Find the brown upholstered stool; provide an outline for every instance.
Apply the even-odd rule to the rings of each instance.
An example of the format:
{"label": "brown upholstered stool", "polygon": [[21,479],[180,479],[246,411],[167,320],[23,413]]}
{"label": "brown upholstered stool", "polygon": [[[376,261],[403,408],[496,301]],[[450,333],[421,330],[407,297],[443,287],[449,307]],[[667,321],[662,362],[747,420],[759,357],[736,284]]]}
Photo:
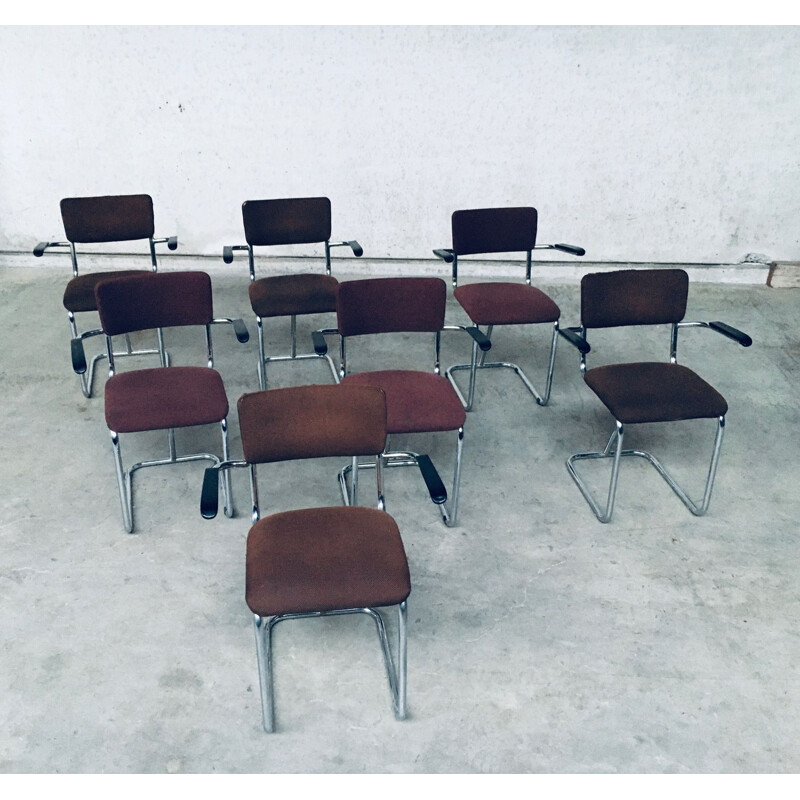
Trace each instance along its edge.
{"label": "brown upholstered stool", "polygon": [[[441,331],[461,327],[444,325],[447,286],[440,278],[379,278],[344,282],[340,284],[337,305],[338,330],[341,337],[341,357],[340,372],[342,385],[372,385],[383,389],[387,399],[387,433],[393,434],[428,433],[442,431],[457,431],[458,440],[451,501],[448,507],[446,490],[428,455],[410,452],[385,451],[383,458],[385,466],[419,466],[432,499],[439,507],[443,519],[447,525],[454,525],[457,517],[463,437],[466,414],[462,402],[450,382],[440,375],[439,356]],[[346,358],[346,344],[348,337],[377,334],[414,332],[434,334],[434,363],[432,372],[416,370],[382,370],[348,373]],[[357,474],[346,467],[341,477],[356,480]],[[485,341],[478,331],[470,329],[471,334]],[[477,343],[473,348],[473,364],[477,356]]]}
{"label": "brown upholstered stool", "polygon": [[[249,298],[257,320],[259,347],[259,360],[258,367],[259,385],[262,390],[267,388],[266,365],[273,362],[324,358],[331,372],[334,382],[338,381],[336,367],[329,356],[315,353],[297,354],[297,316],[335,312],[338,281],[331,274],[331,247],[348,246],[357,258],[364,253],[357,241],[331,242],[331,203],[327,197],[246,200],[241,207],[247,245],[227,246],[223,247],[223,261],[232,263],[234,250],[248,250],[250,277]],[[264,246],[285,246],[303,244],[324,244],[325,275],[297,274],[256,278],[254,248]],[[288,355],[266,355],[263,328],[263,319],[290,316],[291,334],[291,349]]]}
{"label": "brown upholstered stool", "polygon": [[[148,240],[151,272],[157,272],[156,244],[167,243],[170,250],[177,249],[177,237],[154,239],[154,219],[152,198],[148,195],[117,195],[109,196],[66,198],[61,201],[61,213],[67,242],[40,242],[34,250],[34,256],[42,256],[47,249],[68,248],[71,255],[73,278],[68,282],[63,297],[63,305],[67,311],[72,339],[84,340],[102,333],[98,328],[79,333],[75,314],[96,311],[95,287],[102,280],[139,274],[148,270],[117,270],[79,274],[76,245]],[[79,375],[82,393],[87,397],[92,397],[94,371],[97,361],[107,356],[102,352],[94,356],[85,372]],[[128,336],[125,336],[126,350],[114,354],[117,358],[130,355],[159,355],[159,350],[155,348],[134,351]]]}
{"label": "brown upholstered stool", "polygon": [[[208,275],[202,272],[158,273],[141,272],[123,277],[107,278],[96,283],[95,291],[96,303],[107,347],[110,375],[105,388],[105,414],[112,441],[124,527],[129,533],[133,532],[132,483],[133,472],[146,467],[206,460],[218,465],[220,458],[210,452],[177,456],[174,429],[218,423],[222,434],[222,459],[228,458],[227,420],[228,402],[222,379],[213,366],[210,326],[217,323],[232,323],[241,342],[248,341],[247,331],[241,320],[213,318],[211,281]],[[162,367],[117,373],[111,337],[156,328]],[[168,366],[163,328],[195,325],[205,327],[208,367]],[[119,435],[154,430],[168,430],[168,458],[138,463],[126,471],[122,463]],[[79,373],[86,368],[81,338],[73,340],[74,368]],[[229,478],[225,484],[226,515],[234,515]]]}
{"label": "brown upholstered stool", "polygon": [[[621,456],[639,456],[650,462],[692,513],[698,517],[707,511],[716,474],[728,405],[721,394],[692,370],[677,363],[677,333],[682,327],[703,327],[712,329],[747,347],[753,342],[745,333],[720,322],[684,322],[688,295],[688,274],[678,269],[623,270],[585,275],[581,284],[581,325],[559,332],[581,351],[581,367],[586,385],[597,395],[615,419],[616,427],[603,451],[576,454],[567,459],[567,469],[600,522],[609,522],[613,513]],[[717,432],[702,501],[694,502],[652,454],[641,450],[623,450],[624,425],[707,419],[717,419]],[[669,325],[671,329],[670,362],[641,362],[613,364],[586,369],[586,355],[589,351],[587,329],[638,326],[643,325]],[[603,507],[595,498],[575,466],[578,461],[613,458],[608,494]]]}
{"label": "brown upholstered stool", "polygon": [[[545,293],[531,285],[532,249],[555,249],[577,256],[584,256],[584,248],[566,244],[536,245],[538,213],[532,206],[462,210],[454,212],[451,219],[452,235],[452,248],[433,250],[435,254],[452,265],[452,280],[455,297],[475,326],[485,326],[487,336],[491,338],[495,326],[512,325],[552,324],[553,328],[544,391],[540,394],[519,366],[510,362],[487,362],[483,354],[478,369],[509,368],[518,376],[540,406],[548,404],[551,391],[560,313],[558,305]],[[478,282],[458,287],[458,259],[462,256],[517,252],[526,254],[526,278],[524,284],[511,282]],[[446,373],[468,411],[474,404],[476,371],[471,364],[452,365]],[[467,397],[463,396],[455,381],[454,372],[469,369],[470,375]]]}
{"label": "brown upholstered stool", "polygon": [[[386,438],[386,403],[383,391],[371,386],[322,385],[293,387],[246,394],[237,401],[244,460],[227,462],[207,470],[201,507],[204,518],[216,516],[218,473],[232,467],[249,467],[255,519],[247,538],[245,599],[254,616],[264,730],[271,732],[275,726],[272,656],[272,628],[280,621],[305,617],[366,613],[374,619],[384,653],[395,715],[399,720],[406,716],[406,603],[411,590],[408,561],[396,522],[384,511],[381,456]],[[378,495],[377,509],[350,505],[282,511],[261,518],[255,465],[264,463],[331,456],[375,457]],[[389,645],[381,609],[397,607],[397,642],[394,656]],[[343,500],[349,500],[343,487]]]}

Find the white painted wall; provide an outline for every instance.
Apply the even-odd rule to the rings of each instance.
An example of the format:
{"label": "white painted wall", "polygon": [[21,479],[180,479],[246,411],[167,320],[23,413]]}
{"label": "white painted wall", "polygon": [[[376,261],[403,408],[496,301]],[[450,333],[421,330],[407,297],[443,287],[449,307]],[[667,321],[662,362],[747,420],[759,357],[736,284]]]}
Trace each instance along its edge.
{"label": "white painted wall", "polygon": [[64,237],[57,203],[64,196],[145,192],[154,196],[158,235],[179,234],[182,253],[219,254],[223,244],[242,242],[240,203],[249,198],[326,195],[333,201],[334,238],[359,238],[368,257],[428,258],[432,248],[449,245],[449,217],[454,209],[500,205],[535,205],[540,211],[540,240],[582,243],[590,260],[736,263],[751,251],[782,260],[800,259],[800,27],[84,27],[0,27],[0,251],[28,252],[39,239]]}

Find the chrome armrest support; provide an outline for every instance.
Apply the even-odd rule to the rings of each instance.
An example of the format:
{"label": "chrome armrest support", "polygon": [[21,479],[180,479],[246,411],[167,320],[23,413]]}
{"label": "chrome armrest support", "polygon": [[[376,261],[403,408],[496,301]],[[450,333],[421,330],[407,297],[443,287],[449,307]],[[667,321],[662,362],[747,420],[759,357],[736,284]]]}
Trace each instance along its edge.
{"label": "chrome armrest support", "polygon": [[720,321],[712,321],[708,322],[702,321],[690,321],[676,323],[676,328],[697,327],[707,328],[723,335],[727,338],[731,339],[744,347],[750,347],[753,342],[752,338],[747,334],[740,330]]}
{"label": "chrome armrest support", "polygon": [[228,324],[232,325],[234,331],[238,341],[241,343],[247,343],[249,340],[249,332],[245,323],[241,318],[218,318],[211,320],[211,324]]}
{"label": "chrome armrest support", "polygon": [[334,242],[329,242],[328,246],[332,248],[333,247],[345,246],[350,247],[355,257],[361,257],[363,254],[363,249],[357,240],[351,240],[350,241]]}
{"label": "chrome armrest support", "polygon": [[36,257],[41,257],[47,249],[54,248],[70,248],[70,242],[48,242],[39,242],[35,247],[32,254]]}
{"label": "chrome armrest support", "polygon": [[451,249],[434,249],[432,252],[438,257],[447,263],[452,263],[455,257],[454,251]]}
{"label": "chrome armrest support", "polygon": [[558,327],[558,333],[580,352],[582,356],[590,352],[591,347],[583,335],[579,333],[582,328],[575,326],[564,328]]}
{"label": "chrome armrest support", "polygon": [[237,250],[247,250],[249,249],[248,245],[234,245],[232,246],[223,246],[223,261],[228,264],[233,262],[234,257],[233,252]]}
{"label": "chrome armrest support", "polygon": [[178,247],[178,236],[170,236],[172,237],[157,238],[153,239],[153,244],[159,244],[166,243],[169,250],[176,250]]}
{"label": "chrome armrest support", "polygon": [[584,248],[575,245],[563,243],[556,243],[554,244],[539,244],[534,246],[534,249],[555,249],[576,256],[584,256],[586,252]]}
{"label": "chrome armrest support", "polygon": [[250,467],[249,463],[245,461],[223,461],[216,465],[209,467],[205,470],[202,487],[200,504],[201,516],[205,519],[212,519],[216,517],[218,512],[219,492],[219,472],[224,469]]}

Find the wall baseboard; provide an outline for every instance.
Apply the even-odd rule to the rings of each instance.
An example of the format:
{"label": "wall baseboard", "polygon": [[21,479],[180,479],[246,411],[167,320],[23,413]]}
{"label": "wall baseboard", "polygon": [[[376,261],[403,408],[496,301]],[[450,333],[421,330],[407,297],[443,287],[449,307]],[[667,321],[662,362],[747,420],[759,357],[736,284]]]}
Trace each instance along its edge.
{"label": "wall baseboard", "polygon": [[[592,272],[642,268],[684,268],[693,282],[724,283],[749,285],[800,286],[800,262],[775,262],[771,265],[751,262],[726,264],[643,262],[595,262],[576,259],[570,262],[543,260],[534,262],[532,277],[535,282],[547,284],[578,283],[583,275]],[[333,257],[333,273],[344,276],[384,277],[406,274],[441,277],[450,281],[450,266],[437,259],[382,259]],[[225,264],[220,256],[158,252],[159,266],[163,269],[191,270],[198,269],[213,273],[240,273],[244,279],[248,273],[246,256],[238,255],[233,264]],[[487,278],[504,279],[520,279],[524,274],[524,265],[518,261],[462,258],[459,262],[459,278],[466,282]],[[321,259],[295,256],[262,256],[256,258],[256,271],[259,276],[320,269]],[[23,252],[0,252],[0,267],[19,268],[63,266],[65,277],[69,277],[71,267],[68,255],[59,252],[47,253],[41,258]],[[80,255],[80,267],[86,271],[148,267],[148,256],[118,253]]]}

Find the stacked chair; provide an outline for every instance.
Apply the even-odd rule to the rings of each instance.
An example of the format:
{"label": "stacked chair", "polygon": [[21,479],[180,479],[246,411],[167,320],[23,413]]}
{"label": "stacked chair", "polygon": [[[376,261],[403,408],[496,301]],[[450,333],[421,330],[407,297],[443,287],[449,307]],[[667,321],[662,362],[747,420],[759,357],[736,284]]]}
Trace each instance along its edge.
{"label": "stacked chair", "polygon": [[[75,315],[97,311],[94,289],[97,283],[109,277],[121,277],[138,273],[143,270],[98,271],[79,274],[77,244],[103,244],[136,241],[148,241],[151,271],[157,272],[156,244],[166,243],[170,251],[178,247],[177,237],[154,238],[154,215],[152,198],[145,194],[100,196],[64,198],[60,205],[63,224],[67,241],[39,242],[32,253],[39,258],[49,249],[68,249],[71,257],[73,278],[67,284],[63,297],[63,304],[67,312],[71,338],[84,340],[101,334],[102,330],[95,328],[80,333]],[[79,375],[82,393],[88,398],[92,396],[94,371],[97,361],[107,356],[102,352],[93,357],[87,370]],[[134,351],[131,345],[130,338],[126,336],[126,350],[113,354],[117,357],[136,355],[160,355],[157,348]]]}
{"label": "stacked chair", "polygon": [[[452,247],[432,251],[452,267],[453,296],[470,319],[470,325],[446,324],[447,282],[440,277],[394,277],[338,281],[331,273],[331,248],[346,245],[357,258],[364,252],[357,241],[331,242],[331,203],[327,197],[249,200],[241,205],[246,244],[224,246],[223,261],[231,263],[237,250],[247,250],[249,261],[249,298],[258,326],[258,390],[240,396],[237,407],[243,458],[231,458],[228,441],[228,399],[221,375],[215,370],[210,328],[217,324],[231,324],[239,342],[249,341],[243,320],[214,317],[211,280],[204,271],[158,273],[154,245],[178,246],[176,239],[154,239],[152,201],[147,194],[65,199],[60,203],[68,242],[41,242],[33,253],[39,257],[49,248],[69,247],[75,272],[63,297],[72,333],[72,363],[86,397],[91,396],[95,363],[106,357],[110,372],[105,387],[105,420],[111,436],[124,528],[133,532],[133,473],[146,467],[207,460],[200,502],[203,518],[216,517],[221,493],[225,515],[234,516],[231,469],[249,470],[252,511],[245,556],[245,602],[253,615],[264,731],[275,731],[272,629],[280,622],[295,619],[366,614],[374,620],[382,648],[395,718],[407,716],[407,603],[412,587],[404,542],[384,499],[384,470],[390,467],[417,466],[446,526],[457,523],[465,421],[474,404],[477,372],[487,369],[511,368],[540,406],[550,402],[557,342],[562,337],[580,353],[580,369],[586,385],[611,413],[616,425],[603,451],[570,455],[566,467],[600,523],[612,518],[621,457],[640,456],[651,463],[695,516],[706,513],[714,483],[728,408],[725,399],[695,372],[677,363],[678,330],[703,326],[748,347],[752,342],[748,335],[722,322],[685,322],[689,276],[679,269],[620,270],[585,275],[580,285],[580,325],[561,327],[559,305],[531,283],[533,249],[554,249],[579,257],[586,252],[574,244],[536,244],[538,213],[533,207],[468,209],[452,213]],[[716,436],[702,500],[694,503],[650,452],[623,449],[624,430],[630,425],[706,418],[716,420]],[[257,471],[260,464],[333,457],[347,459],[337,474],[342,505],[290,507],[262,516]],[[590,330],[663,324],[671,328],[669,361],[613,363],[586,369]],[[487,360],[496,326],[545,324],[553,329],[541,393],[516,363]],[[363,365],[364,340],[379,334],[413,340],[418,334],[432,338],[432,368],[350,369],[354,349]],[[76,244],[148,239],[152,269],[77,275]],[[256,278],[255,248],[323,244],[325,274],[305,273]],[[480,281],[458,286],[458,260],[469,255],[524,253],[525,282]],[[268,389],[268,364],[320,358],[326,362],[332,382]],[[175,366],[166,352],[165,329],[191,326],[204,327],[207,356],[205,366]],[[438,433],[455,433],[455,464],[449,493],[428,453],[397,449],[391,438],[411,436],[429,444]],[[167,457],[123,467],[119,434],[167,430]],[[176,454],[175,429],[214,424],[221,426],[221,453]],[[596,500],[575,467],[580,461],[610,459],[612,475],[604,504]],[[440,356],[442,333],[467,334],[472,359],[441,372]],[[267,352],[264,320],[289,316],[292,342],[288,355]],[[297,353],[297,316],[335,314],[336,327],[312,329],[313,352]],[[377,492],[374,507],[359,505],[359,472],[374,470]],[[119,357],[156,354],[160,366],[116,371]],[[153,329],[158,346],[134,351],[129,335]],[[79,333],[74,314],[91,311],[99,315],[99,327]],[[84,341],[103,335],[107,347],[87,364]],[[387,609],[396,609],[394,647],[386,630]],[[457,371],[469,371],[469,386],[464,394],[454,378]],[[328,335],[338,337],[338,365],[328,351]],[[114,350],[114,338],[126,337],[125,351]]]}

